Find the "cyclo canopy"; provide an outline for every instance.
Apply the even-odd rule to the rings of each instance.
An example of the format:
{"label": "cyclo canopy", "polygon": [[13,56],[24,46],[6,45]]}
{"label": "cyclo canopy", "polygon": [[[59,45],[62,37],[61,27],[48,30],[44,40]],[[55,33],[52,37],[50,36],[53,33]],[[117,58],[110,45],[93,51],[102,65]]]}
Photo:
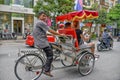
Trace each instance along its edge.
{"label": "cyclo canopy", "polygon": [[59,22],[57,21],[62,21],[63,23],[64,20],[71,21],[78,20],[87,19],[91,19],[98,18],[98,12],[97,11],[83,10],[81,11],[79,11],[71,12],[67,14],[61,15],[56,17],[56,21]]}
{"label": "cyclo canopy", "polygon": [[[98,18],[98,12],[97,11],[83,10],[81,11],[79,11],[71,12],[67,14],[61,15],[56,17],[56,21],[58,22],[59,20],[60,22],[67,21],[72,21],[77,20],[77,21],[85,19],[91,19]],[[63,31],[59,30],[59,33],[69,35],[75,35],[77,34],[73,32],[75,31],[71,32],[69,31],[73,31],[71,29],[67,30],[69,29],[64,29],[62,30]],[[77,37],[73,37],[76,39],[75,46],[76,47],[78,48],[79,46],[78,47]]]}

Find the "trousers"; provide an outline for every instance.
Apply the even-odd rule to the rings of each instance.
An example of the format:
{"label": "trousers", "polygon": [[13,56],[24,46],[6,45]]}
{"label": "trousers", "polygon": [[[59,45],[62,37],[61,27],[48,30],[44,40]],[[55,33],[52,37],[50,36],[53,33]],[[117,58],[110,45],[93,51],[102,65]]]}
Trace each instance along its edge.
{"label": "trousers", "polygon": [[51,64],[53,60],[53,52],[51,47],[49,46],[44,48],[43,49],[46,54],[47,59],[44,67],[45,68],[45,72],[49,72],[51,68]]}
{"label": "trousers", "polygon": [[103,41],[109,49],[110,46],[110,39],[103,39]]}

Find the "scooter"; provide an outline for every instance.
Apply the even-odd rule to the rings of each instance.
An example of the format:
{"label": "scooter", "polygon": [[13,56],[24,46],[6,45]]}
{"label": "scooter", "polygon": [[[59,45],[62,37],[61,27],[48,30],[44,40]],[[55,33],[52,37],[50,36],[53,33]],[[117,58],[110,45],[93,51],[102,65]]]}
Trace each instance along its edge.
{"label": "scooter", "polygon": [[97,45],[97,50],[100,51],[107,50],[111,50],[113,47],[113,39],[110,39],[110,47],[108,47],[104,41],[102,40],[104,39],[99,39]]}

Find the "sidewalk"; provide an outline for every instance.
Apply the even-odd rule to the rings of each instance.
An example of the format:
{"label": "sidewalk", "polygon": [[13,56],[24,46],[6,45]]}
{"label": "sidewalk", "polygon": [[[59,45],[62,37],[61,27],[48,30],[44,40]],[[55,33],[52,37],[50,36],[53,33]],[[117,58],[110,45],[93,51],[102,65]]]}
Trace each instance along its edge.
{"label": "sidewalk", "polygon": [[17,40],[19,39],[15,40],[16,43],[24,43],[25,41],[25,39],[23,39],[19,40],[21,39]]}
{"label": "sidewalk", "polygon": [[0,40],[0,45],[5,42],[10,43],[10,42],[14,42],[18,43],[25,42],[25,38],[24,40],[22,36],[17,36],[17,39],[16,40],[12,39],[6,40]]}

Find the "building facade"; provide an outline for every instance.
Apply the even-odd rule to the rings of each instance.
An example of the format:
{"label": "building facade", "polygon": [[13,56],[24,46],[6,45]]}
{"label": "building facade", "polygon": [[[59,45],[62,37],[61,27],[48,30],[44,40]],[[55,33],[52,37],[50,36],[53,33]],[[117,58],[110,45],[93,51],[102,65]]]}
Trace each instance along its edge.
{"label": "building facade", "polygon": [[119,5],[120,4],[120,0],[118,0]]}
{"label": "building facade", "polygon": [[[110,9],[118,3],[120,2],[120,0],[83,0],[83,3],[84,7],[91,8],[92,6],[92,4],[96,4],[96,2],[99,6],[98,5],[98,10],[103,9],[105,9],[108,13]],[[107,25],[101,24],[100,24],[96,26],[96,24],[92,24],[92,26],[90,27],[86,27],[90,30],[92,31],[90,32],[96,32],[98,35],[98,37],[100,33],[101,34],[102,33],[104,29]],[[116,32],[115,30],[117,26],[118,25],[112,25],[113,30],[113,34],[117,33]]]}
{"label": "building facade", "polygon": [[102,8],[106,10],[108,13],[110,9],[114,6],[115,6],[117,0],[94,0],[98,2],[100,10],[101,8],[102,10]]}
{"label": "building facade", "polygon": [[83,0],[83,6],[89,8],[91,8],[92,4],[94,4],[94,0]]}
{"label": "building facade", "polygon": [[15,32],[15,33],[20,35],[24,34],[25,27],[28,31],[29,31],[31,32],[33,28],[34,24],[34,16],[33,9],[32,9],[34,5],[34,0],[0,0],[0,32],[8,32],[10,33]]}

